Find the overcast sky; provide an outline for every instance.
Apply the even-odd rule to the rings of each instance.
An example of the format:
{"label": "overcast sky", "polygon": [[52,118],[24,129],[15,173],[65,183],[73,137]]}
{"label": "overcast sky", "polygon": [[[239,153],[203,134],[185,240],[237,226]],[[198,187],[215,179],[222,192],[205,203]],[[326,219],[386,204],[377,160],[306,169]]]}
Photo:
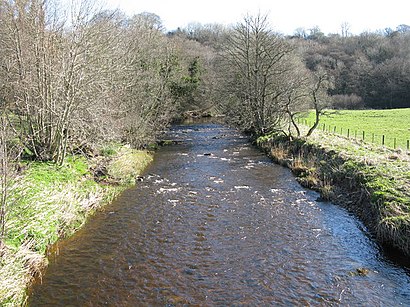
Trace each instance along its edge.
{"label": "overcast sky", "polygon": [[326,34],[341,32],[341,24],[347,22],[350,26],[350,31],[355,34],[368,30],[373,31],[389,27],[394,29],[401,24],[410,25],[410,16],[409,12],[410,4],[407,0],[374,1],[366,0],[341,0],[337,1],[327,0],[204,0],[200,1],[194,0],[102,0],[109,8],[119,8],[129,15],[144,12],[151,12],[160,16],[167,30],[173,30],[179,27],[183,28],[191,22],[232,24],[242,20],[247,13],[252,14],[261,13],[269,13],[271,25],[275,30],[284,34],[292,34],[296,28],[301,27],[307,29],[317,26]]}

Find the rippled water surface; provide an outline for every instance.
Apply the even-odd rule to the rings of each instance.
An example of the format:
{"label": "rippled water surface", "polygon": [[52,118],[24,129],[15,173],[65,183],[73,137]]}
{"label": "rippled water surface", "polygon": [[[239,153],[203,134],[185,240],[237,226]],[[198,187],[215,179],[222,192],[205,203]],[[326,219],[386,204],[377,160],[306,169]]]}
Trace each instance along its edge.
{"label": "rippled water surface", "polygon": [[329,203],[316,202],[318,194],[301,188],[288,170],[274,164],[249,144],[245,138],[234,130],[215,124],[175,126],[169,134],[178,144],[162,148],[156,155],[155,161],[144,176],[144,181],[123,193],[115,202],[93,218],[78,234],[59,244],[59,253],[50,260],[50,265],[41,283],[34,286],[30,299],[30,306],[158,306],[189,305],[211,306],[242,305],[251,306],[288,305],[410,306],[410,282],[409,273],[380,256],[377,246],[368,238],[361,223],[342,209]]}

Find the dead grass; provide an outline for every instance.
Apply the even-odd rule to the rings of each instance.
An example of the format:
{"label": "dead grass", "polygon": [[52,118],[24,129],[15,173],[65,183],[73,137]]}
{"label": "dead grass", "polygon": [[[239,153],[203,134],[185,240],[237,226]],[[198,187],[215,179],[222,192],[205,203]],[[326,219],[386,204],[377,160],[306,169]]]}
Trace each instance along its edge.
{"label": "dead grass", "polygon": [[1,260],[0,271],[0,305],[10,307],[25,305],[26,298],[25,287],[33,281],[34,276],[41,277],[41,273],[47,264],[47,260],[44,255],[38,254],[32,250],[33,242],[28,240],[17,249],[4,248]]}
{"label": "dead grass", "polygon": [[143,171],[153,160],[152,155],[145,151],[131,149],[129,146],[124,146],[119,152],[116,158],[112,160],[108,167],[108,175],[114,179],[119,181],[123,183],[127,183],[131,184],[135,183],[136,178],[141,175]]}
{"label": "dead grass", "polygon": [[277,145],[273,146],[272,145],[271,152],[272,157],[276,157],[279,160],[285,160],[288,158],[289,154],[288,150],[284,148],[285,147],[281,144],[277,144]]}

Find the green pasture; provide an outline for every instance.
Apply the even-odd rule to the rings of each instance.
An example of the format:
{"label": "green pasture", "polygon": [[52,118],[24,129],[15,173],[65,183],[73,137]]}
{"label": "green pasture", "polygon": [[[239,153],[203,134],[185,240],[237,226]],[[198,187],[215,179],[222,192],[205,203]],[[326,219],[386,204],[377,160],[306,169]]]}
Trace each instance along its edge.
{"label": "green pasture", "polygon": [[[384,145],[391,148],[397,148],[408,149],[410,137],[410,108],[405,109],[377,110],[328,110],[322,115],[318,129],[352,138],[363,140],[363,136],[365,142],[382,145],[384,135]],[[314,112],[311,112],[307,117],[299,119],[300,123],[306,123],[311,126],[314,121]]]}

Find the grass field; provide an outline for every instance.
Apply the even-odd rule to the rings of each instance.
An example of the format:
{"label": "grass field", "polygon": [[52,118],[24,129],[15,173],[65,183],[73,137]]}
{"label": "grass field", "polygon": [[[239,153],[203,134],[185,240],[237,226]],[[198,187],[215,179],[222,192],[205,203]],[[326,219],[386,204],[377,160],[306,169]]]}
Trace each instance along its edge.
{"label": "grass field", "polygon": [[[410,108],[405,109],[379,110],[329,110],[322,116],[318,129],[336,133],[345,136],[362,140],[364,131],[364,142],[373,143],[378,145],[382,145],[384,135],[384,145],[391,148],[397,148],[408,149],[408,142],[410,139]],[[314,122],[314,114],[312,111],[306,119],[308,124]],[[304,119],[299,120],[304,121]]]}

